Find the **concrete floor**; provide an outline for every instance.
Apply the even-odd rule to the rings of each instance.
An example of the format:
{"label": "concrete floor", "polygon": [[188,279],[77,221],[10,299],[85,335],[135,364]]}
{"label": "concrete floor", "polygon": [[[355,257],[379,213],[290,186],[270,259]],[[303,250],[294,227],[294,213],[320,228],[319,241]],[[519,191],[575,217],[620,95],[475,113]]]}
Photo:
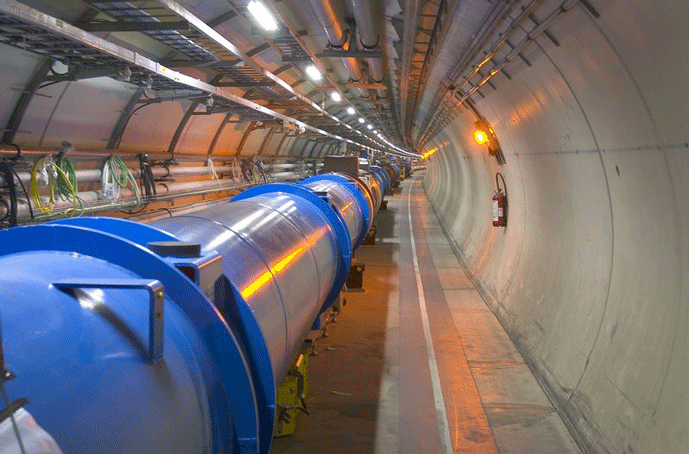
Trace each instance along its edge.
{"label": "concrete floor", "polygon": [[[337,321],[327,327],[329,336],[317,343],[318,355],[311,359],[310,391],[307,401],[311,415],[300,415],[297,432],[291,436],[274,440],[270,454],[305,453],[400,453],[563,454],[580,452],[551,404],[499,323],[462,270],[417,179],[407,179],[395,195],[388,197],[388,210],[379,212],[377,219],[378,239],[375,246],[358,248],[356,259],[366,265],[364,280],[365,293],[343,293],[347,303]],[[432,346],[425,341],[431,335]]]}

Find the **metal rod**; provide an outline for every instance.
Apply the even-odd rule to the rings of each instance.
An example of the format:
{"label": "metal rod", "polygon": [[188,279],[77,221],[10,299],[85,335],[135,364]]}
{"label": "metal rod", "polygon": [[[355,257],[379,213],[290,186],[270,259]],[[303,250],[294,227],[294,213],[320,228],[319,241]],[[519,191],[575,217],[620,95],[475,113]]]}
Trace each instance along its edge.
{"label": "metal rod", "polygon": [[[248,184],[238,184],[228,180],[211,180],[202,182],[160,184],[156,186],[158,194],[151,202],[164,201],[183,196],[191,196],[227,190],[236,190],[252,186]],[[78,196],[84,201],[84,213],[127,208],[134,208],[140,205],[136,202],[134,191],[128,188],[123,188],[120,192],[120,198],[116,201],[110,201],[102,197],[101,191],[87,191],[79,192]],[[48,214],[41,214],[36,216],[36,221],[44,221],[56,217],[63,216],[72,210],[72,201],[57,200],[53,211]],[[27,200],[18,199],[17,218],[25,221],[30,220]],[[6,210],[5,206],[0,206],[0,218]]]}
{"label": "metal rod", "polygon": [[520,53],[528,44],[545,31],[548,26],[559,16],[573,7],[579,0],[568,0],[561,5],[547,17],[544,21],[529,32],[519,43],[515,45],[511,52],[499,63],[475,86],[460,98],[457,102],[460,105],[476,92],[494,76],[498,73]]}
{"label": "metal rod", "polygon": [[[168,168],[162,167],[152,167],[153,177],[180,176],[213,176],[212,167],[184,167],[172,166]],[[79,183],[94,182],[100,182],[102,178],[102,169],[85,169],[74,172]],[[31,173],[26,171],[19,171],[17,174],[24,184],[29,185],[31,178]],[[226,173],[232,175],[233,168],[230,166],[214,166],[216,174]],[[130,169],[132,175],[136,178],[140,177],[140,169]],[[3,176],[0,174],[0,188],[6,184]]]}
{"label": "metal rod", "polygon": [[[92,160],[98,160],[109,157],[114,154],[114,150],[98,149],[78,149],[69,151],[69,156]],[[125,151],[119,151],[115,154],[124,160],[132,159],[133,160],[138,160],[138,155],[143,152],[148,154],[150,159],[155,160],[167,160],[171,156],[165,152]],[[33,157],[41,157],[50,154],[54,154],[59,151],[54,148],[21,148],[21,154]],[[197,154],[184,153],[180,154],[176,153],[175,158],[181,161],[188,161],[205,162],[205,156]],[[17,149],[13,146],[4,144],[0,144],[0,156],[5,157],[13,157],[17,155]],[[225,155],[216,155],[215,157],[219,159],[231,159],[233,156]]]}

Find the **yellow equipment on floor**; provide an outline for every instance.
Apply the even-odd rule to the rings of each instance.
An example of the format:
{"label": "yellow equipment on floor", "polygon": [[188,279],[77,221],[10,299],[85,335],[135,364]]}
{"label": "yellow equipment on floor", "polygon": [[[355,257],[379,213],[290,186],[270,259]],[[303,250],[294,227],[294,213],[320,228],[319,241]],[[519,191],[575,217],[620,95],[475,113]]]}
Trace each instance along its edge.
{"label": "yellow equipment on floor", "polygon": [[304,346],[301,350],[295,361],[282,382],[277,392],[276,421],[274,432],[274,437],[280,437],[290,435],[294,433],[296,429],[297,417],[299,410],[309,414],[306,406],[305,399],[308,389],[308,379],[309,353],[310,347]]}

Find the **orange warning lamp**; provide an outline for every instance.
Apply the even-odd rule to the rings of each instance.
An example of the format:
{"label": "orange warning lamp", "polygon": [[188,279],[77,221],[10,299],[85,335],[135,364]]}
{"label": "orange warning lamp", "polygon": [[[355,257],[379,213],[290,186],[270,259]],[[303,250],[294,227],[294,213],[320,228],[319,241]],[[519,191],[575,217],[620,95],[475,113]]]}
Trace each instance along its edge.
{"label": "orange warning lamp", "polygon": [[488,135],[485,131],[478,129],[474,131],[474,137],[476,141],[479,145],[481,145],[489,141],[489,139]]}

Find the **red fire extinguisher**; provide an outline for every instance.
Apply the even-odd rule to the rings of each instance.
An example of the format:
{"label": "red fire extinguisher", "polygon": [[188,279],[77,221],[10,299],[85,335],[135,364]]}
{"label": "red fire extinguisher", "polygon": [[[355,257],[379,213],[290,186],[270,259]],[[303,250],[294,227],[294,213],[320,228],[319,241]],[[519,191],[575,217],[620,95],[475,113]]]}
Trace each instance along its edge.
{"label": "red fire extinguisher", "polygon": [[[507,192],[504,178],[501,173],[496,173],[496,191],[492,199],[492,223],[494,227],[505,227],[507,219]],[[499,185],[498,175],[502,181],[502,189]]]}

